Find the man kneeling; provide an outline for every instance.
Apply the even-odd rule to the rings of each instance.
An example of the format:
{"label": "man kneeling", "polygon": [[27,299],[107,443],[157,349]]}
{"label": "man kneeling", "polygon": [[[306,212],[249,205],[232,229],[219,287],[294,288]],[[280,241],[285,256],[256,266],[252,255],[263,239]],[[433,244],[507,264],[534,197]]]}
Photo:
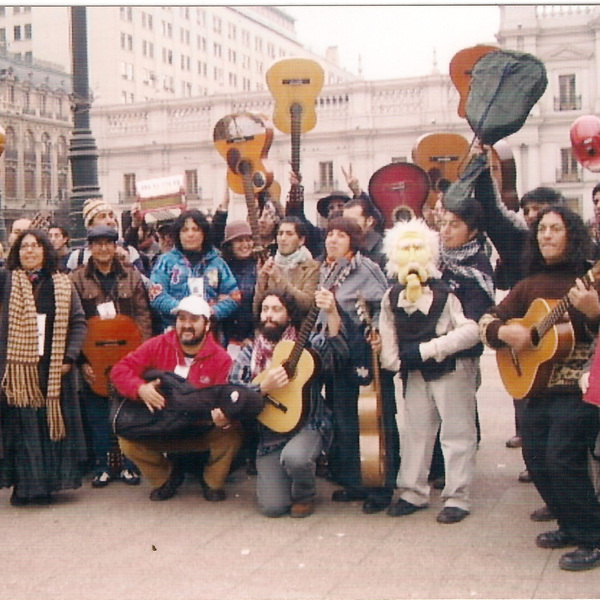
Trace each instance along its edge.
{"label": "man kneeling", "polygon": [[[142,376],[149,368],[177,373],[199,389],[227,383],[227,377],[232,361],[226,351],[217,344],[209,330],[210,307],[203,298],[191,296],[183,299],[173,311],[176,316],[175,329],[148,340],[112,367],[111,379],[118,393],[131,400],[143,402],[151,412],[164,409],[167,401],[157,390],[161,380],[145,381]],[[242,431],[238,422],[230,422],[220,409],[213,409],[211,413],[213,425],[207,432],[199,432],[197,436],[184,438],[168,437],[155,440],[129,440],[119,436],[119,444],[124,454],[134,462],[153,487],[150,499],[156,501],[166,500],[172,497],[184,480],[184,473],[164,453],[209,451],[210,455],[201,479],[205,499],[209,501],[220,501],[226,498],[224,484],[232,462],[241,444]]]}

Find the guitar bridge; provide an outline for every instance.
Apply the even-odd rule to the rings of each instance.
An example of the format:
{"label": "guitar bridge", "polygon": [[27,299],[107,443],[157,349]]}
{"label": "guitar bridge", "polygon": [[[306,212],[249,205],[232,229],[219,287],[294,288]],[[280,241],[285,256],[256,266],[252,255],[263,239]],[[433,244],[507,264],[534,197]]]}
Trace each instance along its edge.
{"label": "guitar bridge", "polygon": [[265,398],[267,402],[268,402],[277,409],[285,413],[288,411],[288,407],[286,406],[282,403],[268,395],[266,395]]}

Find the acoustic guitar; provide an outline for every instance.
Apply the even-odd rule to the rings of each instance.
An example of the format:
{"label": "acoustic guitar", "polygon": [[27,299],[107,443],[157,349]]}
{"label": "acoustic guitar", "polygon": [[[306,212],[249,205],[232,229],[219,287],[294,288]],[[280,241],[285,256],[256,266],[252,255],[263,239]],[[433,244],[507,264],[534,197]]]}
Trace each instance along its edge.
{"label": "acoustic guitar", "polygon": [[[518,323],[529,329],[534,346],[517,353],[508,346],[496,350],[496,358],[500,376],[507,391],[513,398],[520,399],[535,395],[546,387],[551,376],[554,363],[568,357],[573,350],[575,341],[573,328],[566,312],[571,305],[567,294],[561,300],[550,300],[539,298],[533,301],[524,317],[509,320],[507,324]],[[581,279],[587,287],[593,284],[600,274],[600,260]]]}
{"label": "acoustic guitar", "polygon": [[394,223],[394,214],[397,207],[402,205],[410,207],[418,217],[422,217],[422,209],[427,199],[430,188],[429,178],[426,172],[418,165],[407,163],[391,163],[376,171],[371,177],[368,186],[369,194],[385,218],[385,227],[392,227]]}
{"label": "acoustic guitar", "polygon": [[109,395],[108,378],[110,370],[114,364],[141,344],[142,336],[139,327],[131,317],[118,313],[114,318],[104,318],[96,315],[87,320],[88,328],[82,351],[94,372],[95,378],[91,387],[94,392],[100,396],[106,397]]}
{"label": "acoustic guitar", "polygon": [[[383,418],[380,363],[378,353],[371,351],[373,378],[370,386],[361,386],[358,399],[359,435],[359,447],[362,484],[368,487],[384,487],[386,479],[386,445]],[[374,329],[370,312],[364,297],[359,292],[357,296],[356,307],[360,320],[366,325],[365,336],[369,336],[370,332]]]}
{"label": "acoustic guitar", "polygon": [[219,120],[215,126],[213,132],[214,145],[226,161],[228,167],[227,176],[228,185],[232,191],[243,194],[246,201],[248,219],[251,229],[254,242],[253,253],[261,262],[267,259],[267,251],[263,246],[259,230],[256,194],[268,188],[273,180],[273,173],[266,167],[266,158],[273,139],[273,130],[266,125],[266,119],[261,116],[248,113],[242,113],[234,115],[229,115]]}
{"label": "acoustic guitar", "polygon": [[[310,404],[310,383],[318,374],[320,363],[318,355],[306,346],[319,314],[320,310],[314,303],[303,322],[295,342],[288,340],[282,340],[275,345],[270,367],[253,379],[252,384],[260,384],[270,370],[282,365],[287,373],[289,380],[288,384],[269,393],[265,398],[265,407],[257,418],[263,425],[274,431],[281,433],[288,433],[293,432],[301,426],[308,412]],[[323,284],[327,289],[331,289],[336,285],[337,281],[344,273],[343,269],[334,279],[333,283],[328,278]]]}
{"label": "acoustic guitar", "polygon": [[457,114],[462,118],[466,118],[466,105],[470,88],[472,71],[473,68],[479,59],[491,52],[498,51],[498,47],[486,45],[476,45],[457,52],[451,60],[449,67],[449,74],[451,79],[459,94],[459,103],[457,109]]}
{"label": "acoustic guitar", "polygon": [[[266,74],[266,83],[275,101],[273,120],[274,125],[282,132],[291,134],[291,168],[296,177],[300,182],[300,154],[301,134],[311,130],[315,127],[317,120],[315,107],[316,99],[322,88],[324,80],[324,72],[322,68],[316,61],[302,58],[288,58],[277,62],[270,67]],[[303,188],[298,184],[293,184],[290,194],[290,202],[298,204],[303,203]]]}

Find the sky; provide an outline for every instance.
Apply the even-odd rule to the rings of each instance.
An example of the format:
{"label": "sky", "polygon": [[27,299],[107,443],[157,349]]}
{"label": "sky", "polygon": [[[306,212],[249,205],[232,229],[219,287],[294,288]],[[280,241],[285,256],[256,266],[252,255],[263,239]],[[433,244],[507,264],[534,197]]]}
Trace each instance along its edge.
{"label": "sky", "polygon": [[496,44],[494,35],[499,30],[500,12],[498,6],[486,5],[465,5],[461,6],[445,5],[409,5],[298,6],[289,5],[280,7],[296,19],[296,29],[298,40],[314,52],[323,55],[328,46],[338,46],[339,65],[358,75],[360,55],[362,66],[362,77],[367,80],[399,78],[427,75],[432,72],[435,48],[438,71],[447,75],[449,62],[457,51],[481,43]]}

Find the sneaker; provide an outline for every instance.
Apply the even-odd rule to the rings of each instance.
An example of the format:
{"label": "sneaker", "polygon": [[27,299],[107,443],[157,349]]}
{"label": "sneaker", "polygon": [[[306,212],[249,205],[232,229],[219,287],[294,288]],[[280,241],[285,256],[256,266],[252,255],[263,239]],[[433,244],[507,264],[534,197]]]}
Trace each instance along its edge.
{"label": "sneaker", "polygon": [[426,508],[426,506],[418,506],[408,502],[401,498],[394,504],[392,504],[388,507],[387,514],[394,517],[400,516],[404,516],[409,515],[419,510]]}
{"label": "sneaker", "polygon": [[541,548],[552,549],[558,549],[576,545],[570,536],[561,529],[546,532],[539,534],[536,538],[536,545]]}
{"label": "sneaker", "polygon": [[210,502],[218,502],[226,500],[227,496],[225,490],[221,488],[217,489],[209,487],[206,483],[203,478],[200,478],[200,482],[203,490],[203,495],[205,499]]}
{"label": "sneaker", "polygon": [[545,505],[541,508],[537,509],[530,514],[530,520],[537,522],[545,522],[555,520],[556,518],[551,511],[547,505]]}
{"label": "sneaker", "polygon": [[579,547],[575,551],[564,554],[559,560],[559,568],[570,571],[579,571],[591,569],[600,566],[600,548]]}
{"label": "sneaker", "polygon": [[120,472],[119,479],[129,485],[136,485],[140,484],[141,479],[139,474],[129,469],[124,469]]}
{"label": "sneaker", "polygon": [[437,516],[436,520],[440,523],[447,524],[451,524],[456,523],[461,521],[469,515],[469,511],[456,507],[445,507]]}
{"label": "sneaker", "polygon": [[149,498],[153,501],[164,501],[169,499],[175,495],[178,489],[183,482],[185,477],[185,473],[177,467],[174,466],[169,477],[165,483],[151,491]]}
{"label": "sneaker", "polygon": [[103,471],[96,474],[92,480],[91,484],[93,488],[101,488],[106,487],[109,483],[113,481],[113,476],[107,471]]}
{"label": "sneaker", "polygon": [[293,503],[290,509],[290,516],[293,518],[305,518],[313,514],[315,509],[315,500],[309,500],[304,502],[299,502]]}

